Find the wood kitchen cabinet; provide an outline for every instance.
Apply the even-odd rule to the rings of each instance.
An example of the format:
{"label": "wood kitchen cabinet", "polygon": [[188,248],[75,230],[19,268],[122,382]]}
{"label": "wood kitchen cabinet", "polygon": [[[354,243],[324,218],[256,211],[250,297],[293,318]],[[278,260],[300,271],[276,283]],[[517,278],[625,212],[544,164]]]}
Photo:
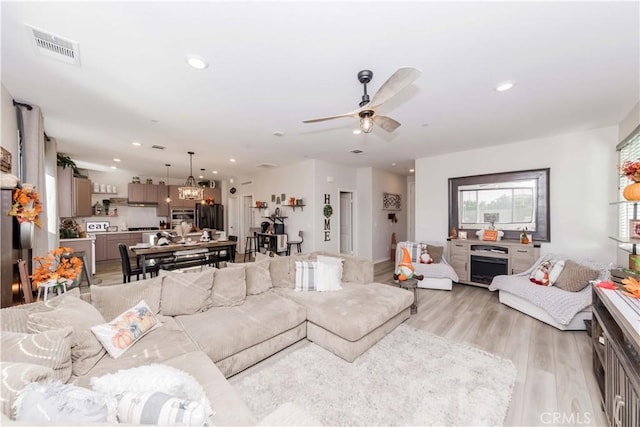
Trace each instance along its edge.
{"label": "wood kitchen cabinet", "polygon": [[158,203],[158,186],[153,184],[148,184],[128,183],[128,199],[129,203],[137,203],[154,204]]}
{"label": "wood kitchen cabinet", "polygon": [[59,217],[63,218],[80,217],[87,217],[93,214],[91,203],[91,181],[85,178],[73,177],[73,168],[67,168],[57,167],[57,181],[58,201]]}
{"label": "wood kitchen cabinet", "polygon": [[167,185],[162,184],[157,186],[157,197],[158,205],[156,208],[156,215],[160,217],[169,217],[169,204],[166,200],[168,193],[169,189]]}
{"label": "wood kitchen cabinet", "polygon": [[96,236],[95,249],[95,253],[96,261],[103,261],[107,260],[107,236],[103,234],[97,234]]}

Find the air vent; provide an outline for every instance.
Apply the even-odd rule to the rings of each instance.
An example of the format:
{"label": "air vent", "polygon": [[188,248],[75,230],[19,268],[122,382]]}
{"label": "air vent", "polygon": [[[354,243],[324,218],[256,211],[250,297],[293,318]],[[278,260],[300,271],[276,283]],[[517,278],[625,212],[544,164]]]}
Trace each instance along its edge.
{"label": "air vent", "polygon": [[276,164],[270,163],[260,163],[262,164],[258,164],[257,167],[266,168],[272,168],[277,166]]}
{"label": "air vent", "polygon": [[353,150],[349,150],[349,152],[355,154],[359,154],[364,153],[364,151],[360,149],[351,149]]}
{"label": "air vent", "polygon": [[163,150],[167,147],[163,146],[157,145],[152,145],[151,149],[161,150]]}
{"label": "air vent", "polygon": [[252,184],[252,181],[244,181],[246,182],[242,182],[241,185],[247,185]]}
{"label": "air vent", "polygon": [[73,41],[43,30],[27,25],[35,45],[37,51],[41,54],[60,61],[74,65],[80,66],[79,49],[78,42]]}

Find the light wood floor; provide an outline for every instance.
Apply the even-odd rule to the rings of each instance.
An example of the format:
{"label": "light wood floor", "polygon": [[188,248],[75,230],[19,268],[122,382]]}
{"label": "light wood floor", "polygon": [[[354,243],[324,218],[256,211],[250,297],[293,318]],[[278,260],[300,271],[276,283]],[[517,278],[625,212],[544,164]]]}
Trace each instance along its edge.
{"label": "light wood floor", "polygon": [[[506,426],[604,426],[608,424],[601,408],[599,392],[592,370],[591,340],[584,331],[561,331],[499,303],[497,292],[491,292],[483,288],[454,284],[453,291],[418,289],[418,313],[411,316],[406,324],[458,342],[464,342],[499,356],[512,360],[518,372],[510,408],[505,422]],[[119,262],[99,263],[96,279],[104,284],[122,283],[122,279]],[[231,378],[232,383],[244,376],[278,360],[288,353],[305,345],[306,340],[273,356],[267,360]],[[389,261],[377,264],[375,268],[375,281],[392,285],[393,264]]]}

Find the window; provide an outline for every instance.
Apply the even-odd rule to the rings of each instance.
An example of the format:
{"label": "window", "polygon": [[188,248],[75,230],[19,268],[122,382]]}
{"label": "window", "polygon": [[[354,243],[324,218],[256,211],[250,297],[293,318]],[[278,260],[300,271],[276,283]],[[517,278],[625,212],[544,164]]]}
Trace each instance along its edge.
{"label": "window", "polygon": [[[619,155],[619,163],[620,165],[627,161],[634,161],[640,159],[640,127],[638,127],[622,142],[618,145]],[[629,238],[629,220],[634,218],[634,203],[619,203],[619,237],[624,240]],[[618,201],[625,201],[623,194],[623,190],[630,182],[626,176],[619,177],[619,192]],[[635,218],[640,220],[640,209]]]}

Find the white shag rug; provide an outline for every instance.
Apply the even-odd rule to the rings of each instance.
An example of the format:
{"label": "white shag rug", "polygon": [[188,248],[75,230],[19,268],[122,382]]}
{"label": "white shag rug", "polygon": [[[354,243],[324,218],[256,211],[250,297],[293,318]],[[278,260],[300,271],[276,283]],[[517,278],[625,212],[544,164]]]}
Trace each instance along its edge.
{"label": "white shag rug", "polygon": [[257,419],[263,418],[283,403],[293,402],[327,426],[371,426],[434,425],[443,426],[502,425],[508,409],[516,376],[516,369],[512,362],[467,345],[453,342],[438,336],[405,325],[401,325],[353,362],[349,363],[314,344],[289,354],[274,364],[242,379],[234,386]]}

